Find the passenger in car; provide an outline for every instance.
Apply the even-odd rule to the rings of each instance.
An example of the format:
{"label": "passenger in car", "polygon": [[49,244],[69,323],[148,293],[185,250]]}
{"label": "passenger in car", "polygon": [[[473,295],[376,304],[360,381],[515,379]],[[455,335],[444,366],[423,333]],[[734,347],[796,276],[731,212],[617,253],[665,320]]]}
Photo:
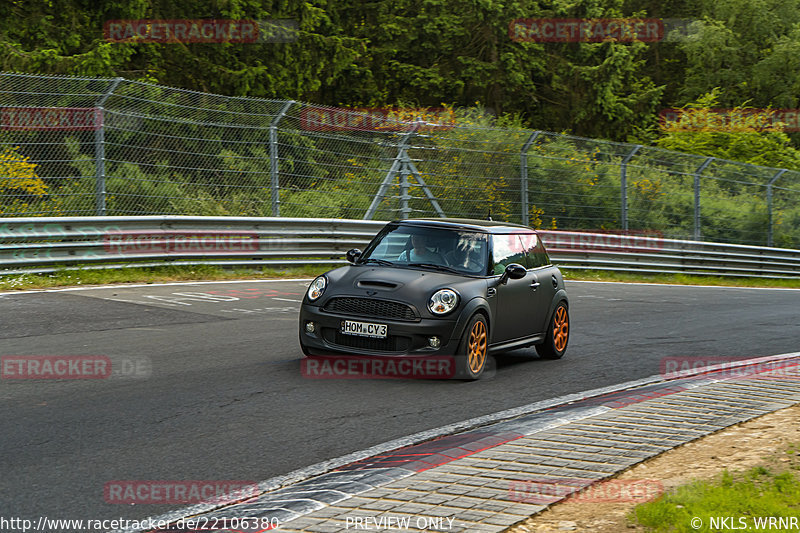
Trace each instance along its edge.
{"label": "passenger in car", "polygon": [[485,249],[486,245],[485,241],[481,241],[470,239],[464,239],[456,242],[454,249],[445,256],[449,266],[451,266],[462,269],[471,273],[485,273],[485,264],[483,260],[485,255]]}

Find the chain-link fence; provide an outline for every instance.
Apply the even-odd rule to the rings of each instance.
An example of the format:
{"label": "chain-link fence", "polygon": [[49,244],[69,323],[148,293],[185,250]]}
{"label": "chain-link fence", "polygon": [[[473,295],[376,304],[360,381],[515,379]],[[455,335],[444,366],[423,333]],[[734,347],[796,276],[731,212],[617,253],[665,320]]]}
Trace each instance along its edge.
{"label": "chain-link fence", "polygon": [[358,112],[287,101],[220,96],[125,80],[0,74],[0,216],[150,215],[155,214],[312,217],[385,219],[432,216],[491,218],[555,229],[658,231],[666,237],[800,248],[800,172],[762,167],[634,145],[529,130],[480,127],[465,113],[444,111],[433,120],[420,110],[411,121],[399,110]]}

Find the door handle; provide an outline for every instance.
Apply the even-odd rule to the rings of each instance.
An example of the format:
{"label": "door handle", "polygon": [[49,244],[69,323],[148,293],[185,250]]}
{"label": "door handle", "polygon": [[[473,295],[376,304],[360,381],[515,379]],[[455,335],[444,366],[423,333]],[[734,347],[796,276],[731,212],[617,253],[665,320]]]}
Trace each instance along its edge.
{"label": "door handle", "polygon": [[540,286],[540,283],[537,281],[535,281],[530,284],[530,287],[535,290]]}

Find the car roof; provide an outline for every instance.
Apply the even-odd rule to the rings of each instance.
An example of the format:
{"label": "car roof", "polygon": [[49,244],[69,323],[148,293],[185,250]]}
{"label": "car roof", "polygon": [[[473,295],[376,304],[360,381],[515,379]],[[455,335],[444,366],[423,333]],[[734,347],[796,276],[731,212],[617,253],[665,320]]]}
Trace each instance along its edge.
{"label": "car roof", "polygon": [[532,228],[522,225],[499,221],[470,219],[462,218],[421,218],[415,219],[394,220],[391,224],[435,227],[457,229],[465,229],[488,233],[506,233],[510,231],[518,231],[522,229],[529,231],[534,232]]}

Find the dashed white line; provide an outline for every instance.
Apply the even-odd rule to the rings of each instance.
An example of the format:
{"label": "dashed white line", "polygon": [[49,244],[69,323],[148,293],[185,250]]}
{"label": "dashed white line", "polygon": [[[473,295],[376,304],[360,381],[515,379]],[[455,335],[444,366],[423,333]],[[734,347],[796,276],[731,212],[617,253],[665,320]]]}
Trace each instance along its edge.
{"label": "dashed white line", "polygon": [[32,294],[39,293],[78,291],[112,288],[118,288],[122,289],[127,288],[154,287],[165,286],[188,285],[224,284],[261,283],[300,282],[310,282],[312,278],[294,278],[292,279],[265,279],[243,280],[231,280],[197,281],[176,282],[154,283],[126,284],[79,287],[71,287],[56,289],[37,289],[18,291],[10,291],[0,292],[0,295]]}

